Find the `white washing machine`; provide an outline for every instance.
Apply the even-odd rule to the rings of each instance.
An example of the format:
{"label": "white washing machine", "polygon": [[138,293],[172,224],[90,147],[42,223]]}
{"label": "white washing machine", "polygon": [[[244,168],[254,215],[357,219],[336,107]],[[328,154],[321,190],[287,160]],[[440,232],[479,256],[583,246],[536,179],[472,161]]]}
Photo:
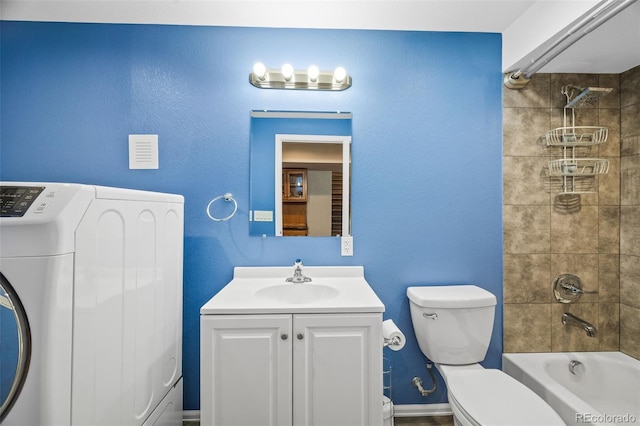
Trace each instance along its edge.
{"label": "white washing machine", "polygon": [[178,425],[182,423],[182,287],[184,198],[178,195],[76,184],[0,182],[0,403],[0,422],[3,426],[26,425],[144,425],[149,424]]}

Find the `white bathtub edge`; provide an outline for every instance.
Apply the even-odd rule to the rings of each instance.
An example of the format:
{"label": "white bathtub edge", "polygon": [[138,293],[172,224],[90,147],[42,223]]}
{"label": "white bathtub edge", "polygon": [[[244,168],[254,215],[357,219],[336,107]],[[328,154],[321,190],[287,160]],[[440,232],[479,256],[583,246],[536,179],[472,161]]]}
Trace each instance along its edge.
{"label": "white bathtub edge", "polygon": [[439,403],[437,404],[408,404],[394,405],[394,417],[424,417],[441,416],[452,415],[451,409],[448,403]]}
{"label": "white bathtub edge", "polygon": [[[601,413],[578,396],[572,393],[557,381],[549,380],[545,377],[544,368],[537,358],[552,357],[566,357],[567,361],[587,356],[602,356],[624,362],[638,363],[637,359],[618,351],[598,351],[594,352],[561,352],[539,353],[502,353],[502,370],[530,388],[555,409],[569,426],[581,426],[587,424],[596,424],[578,418],[578,413],[587,413],[594,418],[607,418],[606,413]],[[605,420],[597,423],[599,425],[615,425]]]}

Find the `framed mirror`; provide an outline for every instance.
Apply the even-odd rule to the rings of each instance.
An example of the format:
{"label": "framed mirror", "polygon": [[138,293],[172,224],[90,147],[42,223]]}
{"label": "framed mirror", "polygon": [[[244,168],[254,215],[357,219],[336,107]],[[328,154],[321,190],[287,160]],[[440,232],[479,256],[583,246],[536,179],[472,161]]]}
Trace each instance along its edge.
{"label": "framed mirror", "polygon": [[351,113],[288,112],[252,111],[251,118],[250,236],[333,236],[350,234]]}

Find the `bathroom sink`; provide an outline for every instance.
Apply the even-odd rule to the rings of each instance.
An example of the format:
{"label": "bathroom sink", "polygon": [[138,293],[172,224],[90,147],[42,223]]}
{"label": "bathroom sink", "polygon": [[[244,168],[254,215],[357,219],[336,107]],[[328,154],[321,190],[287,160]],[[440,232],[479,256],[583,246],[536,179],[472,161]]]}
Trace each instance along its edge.
{"label": "bathroom sink", "polygon": [[310,303],[322,299],[331,299],[338,296],[339,292],[336,288],[325,285],[305,283],[295,284],[290,283],[270,286],[262,288],[256,291],[255,296],[261,298],[271,299],[285,303],[298,304]]}
{"label": "bathroom sink", "polygon": [[364,277],[364,268],[360,266],[304,266],[304,276],[311,278],[310,282],[293,283],[286,280],[294,273],[292,267],[279,267],[235,267],[232,280],[206,303],[201,308],[200,313],[204,315],[217,314],[303,313],[384,312],[384,306]]}

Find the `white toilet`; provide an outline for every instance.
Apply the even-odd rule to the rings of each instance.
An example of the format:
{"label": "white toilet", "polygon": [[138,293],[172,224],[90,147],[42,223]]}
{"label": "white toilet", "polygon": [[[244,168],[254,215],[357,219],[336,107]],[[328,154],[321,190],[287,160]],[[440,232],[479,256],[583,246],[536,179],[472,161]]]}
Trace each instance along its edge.
{"label": "white toilet", "polygon": [[421,351],[434,363],[446,382],[449,402],[454,415],[455,425],[507,426],[520,425],[542,426],[565,425],[559,415],[540,397],[524,385],[500,370],[483,368],[478,362],[484,360],[489,344],[493,327],[496,299],[492,293],[474,285],[434,286],[409,287],[407,291],[415,334]]}

